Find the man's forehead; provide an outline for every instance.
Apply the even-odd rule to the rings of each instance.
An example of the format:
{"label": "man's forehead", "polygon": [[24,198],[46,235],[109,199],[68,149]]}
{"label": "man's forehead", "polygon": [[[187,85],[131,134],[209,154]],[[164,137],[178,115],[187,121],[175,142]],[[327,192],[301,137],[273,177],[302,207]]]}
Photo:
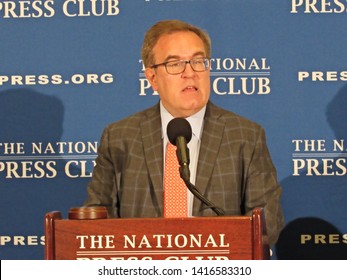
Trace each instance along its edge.
{"label": "man's forehead", "polygon": [[[194,57],[199,56],[206,56],[206,52],[205,47],[202,40],[198,35],[193,32],[185,31],[173,32],[175,33],[164,34],[159,38],[153,49],[153,53],[156,57],[159,55],[161,60],[178,59],[185,59]],[[189,35],[191,39],[183,38],[179,36],[185,36],[185,33]],[[191,40],[197,42],[192,44]]]}

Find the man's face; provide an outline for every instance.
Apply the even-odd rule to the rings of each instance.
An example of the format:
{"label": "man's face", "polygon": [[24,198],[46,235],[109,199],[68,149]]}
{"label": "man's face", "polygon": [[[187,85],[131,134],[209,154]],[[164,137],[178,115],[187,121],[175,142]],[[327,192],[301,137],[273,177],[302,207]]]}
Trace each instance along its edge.
{"label": "man's face", "polygon": [[[196,72],[191,68],[190,64],[187,64],[184,73],[173,75],[167,73],[165,66],[159,66],[155,69],[147,68],[145,72],[146,76],[154,90],[158,91],[164,107],[175,117],[187,117],[193,115],[205,106],[208,101],[210,94],[210,69],[203,72]],[[184,60],[190,60],[194,58],[206,57],[206,53],[203,42],[194,32],[176,32],[175,33],[164,35],[160,38],[154,47],[153,52],[156,64],[162,63],[167,61]]]}

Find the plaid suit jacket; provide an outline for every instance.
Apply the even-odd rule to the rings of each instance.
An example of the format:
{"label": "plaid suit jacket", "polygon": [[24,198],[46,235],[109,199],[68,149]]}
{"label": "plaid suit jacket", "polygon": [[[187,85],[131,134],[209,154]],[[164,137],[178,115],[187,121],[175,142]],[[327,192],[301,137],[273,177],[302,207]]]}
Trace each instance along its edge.
{"label": "plaid suit jacket", "polygon": [[[275,243],[284,224],[283,216],[280,204],[281,188],[277,180],[277,176],[266,143],[264,130],[257,124],[208,102],[205,117],[197,170],[196,187],[212,202],[223,209],[227,215],[241,215],[248,214],[254,207],[263,207],[264,209],[270,245]],[[110,217],[163,217],[163,153],[160,110],[158,104],[148,109],[142,111],[106,127],[102,135],[92,179],[88,186],[88,197],[84,206],[100,205],[106,206]],[[193,209],[193,216],[212,216],[216,214],[210,209],[206,209],[200,201],[195,199]]]}

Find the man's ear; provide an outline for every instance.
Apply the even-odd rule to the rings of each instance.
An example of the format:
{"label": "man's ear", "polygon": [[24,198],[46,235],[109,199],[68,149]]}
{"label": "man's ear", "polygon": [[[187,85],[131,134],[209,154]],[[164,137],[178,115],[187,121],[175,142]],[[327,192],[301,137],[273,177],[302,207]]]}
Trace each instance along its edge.
{"label": "man's ear", "polygon": [[151,85],[153,90],[156,91],[158,90],[157,82],[156,81],[156,77],[157,75],[155,69],[151,68],[146,68],[144,73],[145,75],[145,76]]}

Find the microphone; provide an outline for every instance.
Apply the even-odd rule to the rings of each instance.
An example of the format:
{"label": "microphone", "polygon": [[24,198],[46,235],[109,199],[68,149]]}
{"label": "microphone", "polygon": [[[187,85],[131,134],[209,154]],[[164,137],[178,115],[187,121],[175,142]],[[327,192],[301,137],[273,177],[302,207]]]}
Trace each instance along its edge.
{"label": "microphone", "polygon": [[176,151],[178,159],[180,166],[180,175],[184,181],[190,180],[190,173],[189,166],[190,162],[189,151],[187,144],[188,144],[192,137],[192,131],[191,127],[189,123],[186,119],[182,118],[176,118],[171,120],[168,124],[167,129],[167,133],[170,143],[177,147],[177,151]]}
{"label": "microphone", "polygon": [[190,164],[189,150],[187,145],[192,137],[192,131],[191,127],[189,123],[186,119],[182,118],[173,118],[168,124],[167,129],[167,133],[170,143],[176,146],[177,150],[176,152],[180,166],[179,171],[181,177],[185,183],[187,187],[193,194],[196,197],[208,207],[212,209],[218,216],[222,216],[225,214],[223,210],[215,205],[201,194],[197,188],[190,182],[190,177],[189,162]]}

